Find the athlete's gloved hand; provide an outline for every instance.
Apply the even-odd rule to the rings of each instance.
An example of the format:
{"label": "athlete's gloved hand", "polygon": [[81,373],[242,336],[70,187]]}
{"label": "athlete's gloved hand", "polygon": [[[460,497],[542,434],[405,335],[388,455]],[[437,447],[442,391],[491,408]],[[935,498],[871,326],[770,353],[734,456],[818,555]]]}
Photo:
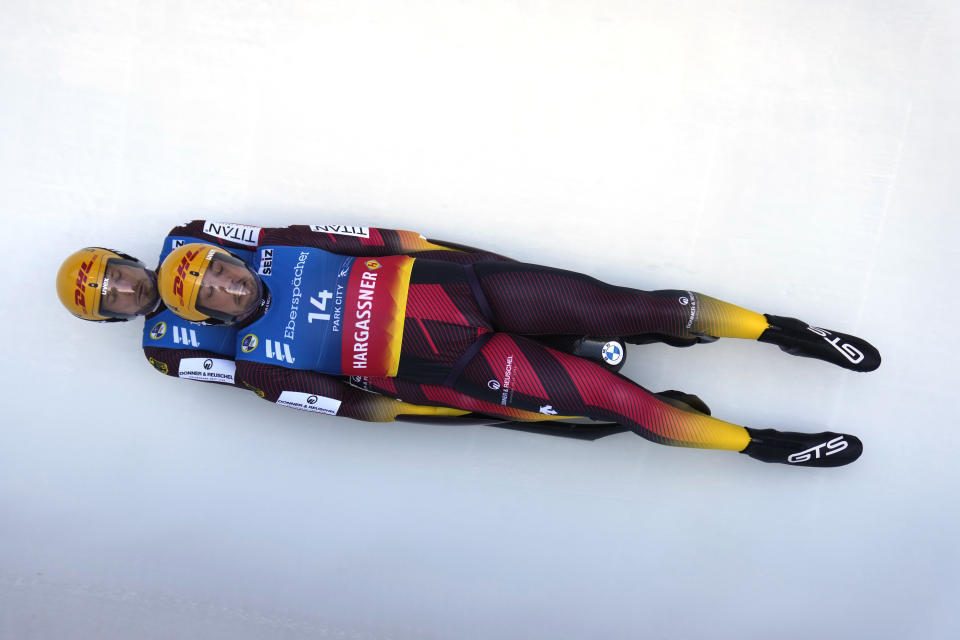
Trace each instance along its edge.
{"label": "athlete's gloved hand", "polygon": [[846,334],[812,326],[798,319],[764,314],[770,325],[757,340],[777,345],[784,351],[792,355],[821,359],[851,370],[861,372],[873,371],[878,368],[881,362],[879,351],[865,340]]}
{"label": "athlete's gloved hand", "polygon": [[829,467],[846,465],[859,458],[863,449],[861,441],[855,436],[830,432],[812,433],[784,432],[772,429],[760,429],[745,428],[752,439],[747,447],[740,452],[760,461],[781,463],[796,466]]}

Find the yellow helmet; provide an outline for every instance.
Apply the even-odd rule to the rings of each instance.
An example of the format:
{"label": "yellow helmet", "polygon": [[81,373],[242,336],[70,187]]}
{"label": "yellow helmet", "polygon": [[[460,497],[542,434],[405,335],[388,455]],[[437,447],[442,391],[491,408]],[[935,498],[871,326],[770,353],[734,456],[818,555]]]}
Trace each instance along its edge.
{"label": "yellow helmet", "polygon": [[[258,277],[243,262],[221,247],[204,243],[190,243],[173,250],[164,260],[158,271],[158,288],[164,304],[177,315],[191,322],[224,323],[229,324],[242,319],[254,310],[261,297],[262,287]],[[247,282],[240,284],[236,290],[230,288],[228,292],[242,299],[244,308],[243,312],[233,313],[206,307],[198,300],[202,287],[208,271],[215,262],[225,263],[244,271]],[[211,277],[218,277],[216,270]]]}
{"label": "yellow helmet", "polygon": [[107,294],[118,289],[104,280],[109,265],[123,265],[143,270],[144,274],[136,277],[142,282],[139,289],[124,280],[121,284],[125,294],[138,294],[132,299],[146,302],[143,307],[155,306],[156,300],[155,286],[150,279],[154,276],[143,263],[128,255],[120,252],[99,247],[87,247],[70,255],[62,264],[57,275],[56,285],[58,296],[62,304],[75,316],[90,321],[112,321],[125,320],[142,313],[145,309],[131,309],[127,312],[112,311],[104,308],[103,301]]}

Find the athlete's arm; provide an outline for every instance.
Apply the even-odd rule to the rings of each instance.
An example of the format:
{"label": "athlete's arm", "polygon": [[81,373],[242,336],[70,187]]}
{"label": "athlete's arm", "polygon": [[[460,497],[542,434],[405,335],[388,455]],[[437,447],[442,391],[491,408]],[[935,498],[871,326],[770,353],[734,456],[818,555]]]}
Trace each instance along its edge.
{"label": "athlete's arm", "polygon": [[397,399],[353,387],[347,384],[340,378],[309,371],[289,369],[281,366],[241,360],[237,362],[237,376],[238,382],[256,393],[259,397],[279,405],[302,410],[374,422],[391,422],[402,416],[462,416],[470,412],[446,407],[414,405]]}
{"label": "athlete's arm", "polygon": [[164,246],[161,259],[167,253],[181,244],[177,241],[186,238],[209,243],[231,250],[251,250],[256,248],[263,233],[270,230],[257,226],[228,222],[220,222],[209,220],[192,220],[175,227],[168,233],[169,242]]}
{"label": "athlete's arm", "polygon": [[178,349],[144,346],[143,351],[145,356],[152,366],[161,373],[172,377],[225,384],[236,386],[243,386],[236,381],[235,374],[235,363],[232,357],[200,349]]}
{"label": "athlete's arm", "polygon": [[425,258],[465,264],[494,261],[513,262],[510,258],[464,245],[427,239],[417,232],[382,228],[333,225],[292,225],[284,228],[264,229],[259,244],[315,247],[337,254],[353,256],[374,257],[405,254],[417,258]]}

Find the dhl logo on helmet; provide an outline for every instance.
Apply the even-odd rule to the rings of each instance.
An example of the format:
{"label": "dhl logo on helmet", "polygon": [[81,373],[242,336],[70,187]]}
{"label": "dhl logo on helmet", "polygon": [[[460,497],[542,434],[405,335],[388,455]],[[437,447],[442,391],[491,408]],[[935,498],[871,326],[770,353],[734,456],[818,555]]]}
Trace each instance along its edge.
{"label": "dhl logo on helmet", "polygon": [[183,295],[184,281],[191,263],[199,254],[199,250],[187,251],[177,268],[177,274],[174,280],[173,287],[174,294],[177,295],[181,306],[184,305]]}
{"label": "dhl logo on helmet", "polygon": [[81,308],[84,314],[88,313],[87,311],[84,286],[88,281],[91,270],[97,258],[91,258],[89,261],[81,263],[78,272],[76,282],[76,288],[74,294],[74,301],[77,306]]}

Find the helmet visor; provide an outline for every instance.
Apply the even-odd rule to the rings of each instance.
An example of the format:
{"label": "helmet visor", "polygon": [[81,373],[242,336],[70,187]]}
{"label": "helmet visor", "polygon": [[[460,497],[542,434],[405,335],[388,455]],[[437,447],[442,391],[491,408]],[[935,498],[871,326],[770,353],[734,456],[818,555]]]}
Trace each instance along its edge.
{"label": "helmet visor", "polygon": [[101,295],[99,309],[101,315],[111,318],[126,319],[145,314],[158,305],[159,297],[156,275],[141,263],[134,260],[112,258],[107,261],[100,290]]}
{"label": "helmet visor", "polygon": [[262,297],[262,286],[259,278],[242,260],[218,251],[211,259],[210,263],[203,276],[196,302],[197,310],[227,324],[233,324],[246,318],[257,308]]}

